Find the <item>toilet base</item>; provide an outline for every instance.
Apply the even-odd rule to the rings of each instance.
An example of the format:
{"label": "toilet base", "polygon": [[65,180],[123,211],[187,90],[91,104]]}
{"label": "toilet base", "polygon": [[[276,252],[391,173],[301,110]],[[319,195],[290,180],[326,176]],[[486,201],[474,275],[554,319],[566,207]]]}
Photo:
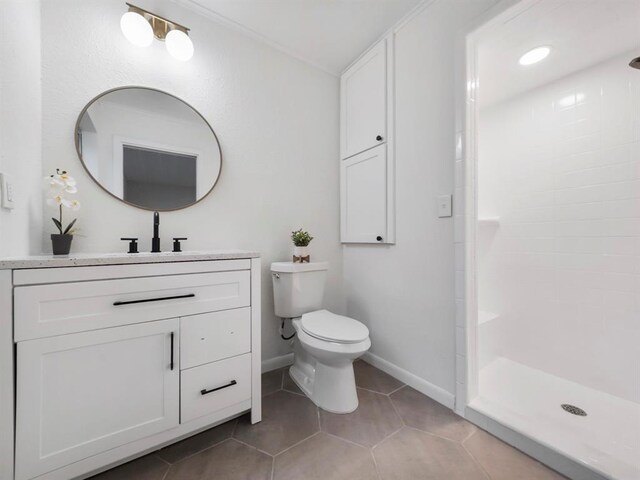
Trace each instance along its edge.
{"label": "toilet base", "polygon": [[294,320],[297,335],[294,341],[294,363],[289,370],[290,376],[303,393],[319,407],[331,413],[344,414],[350,413],[356,410],[359,405],[353,367],[353,361],[367,351],[371,344],[368,338],[364,341],[357,344],[340,344],[318,340],[308,335],[299,328],[299,324]]}
{"label": "toilet base", "polygon": [[[339,396],[333,396],[331,389],[326,387],[326,381],[318,383],[313,379],[304,375],[301,370],[297,369],[293,364],[289,370],[289,375],[294,382],[310,400],[320,408],[331,413],[342,414],[346,414],[351,413],[356,410],[359,404],[352,367],[350,376],[353,380],[353,387],[342,391]],[[321,374],[320,378],[329,379],[332,386],[335,378],[331,373],[329,375],[325,374]],[[328,392],[324,395],[317,395],[323,391]],[[346,380],[348,382],[349,375],[347,373]],[[344,380],[338,383],[344,384]],[[314,396],[314,389],[316,393]]]}

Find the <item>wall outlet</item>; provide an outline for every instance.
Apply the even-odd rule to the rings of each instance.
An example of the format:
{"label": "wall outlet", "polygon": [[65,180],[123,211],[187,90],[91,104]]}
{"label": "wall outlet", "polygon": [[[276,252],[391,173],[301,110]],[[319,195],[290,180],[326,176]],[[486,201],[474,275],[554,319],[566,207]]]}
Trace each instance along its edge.
{"label": "wall outlet", "polygon": [[438,217],[442,218],[447,217],[452,217],[452,195],[442,195],[438,197]]}
{"label": "wall outlet", "polygon": [[1,204],[2,208],[9,209],[15,208],[15,183],[12,176],[5,174],[0,174],[0,184]]}

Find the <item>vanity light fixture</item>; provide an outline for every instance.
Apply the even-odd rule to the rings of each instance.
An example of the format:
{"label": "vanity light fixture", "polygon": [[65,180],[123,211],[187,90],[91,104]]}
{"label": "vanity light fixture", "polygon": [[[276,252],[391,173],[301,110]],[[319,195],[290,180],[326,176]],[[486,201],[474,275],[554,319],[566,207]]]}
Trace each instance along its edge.
{"label": "vanity light fixture", "polygon": [[531,65],[539,62],[543,60],[550,54],[551,50],[550,46],[540,46],[528,51],[520,57],[519,62],[520,65],[525,66]]}
{"label": "vanity light fixture", "polygon": [[151,45],[154,37],[160,41],[164,41],[167,49],[171,56],[181,61],[187,61],[193,56],[194,50],[193,44],[188,34],[189,28],[131,4],[127,2],[128,10],[121,18],[120,24],[122,32],[128,40],[136,46],[145,47]]}

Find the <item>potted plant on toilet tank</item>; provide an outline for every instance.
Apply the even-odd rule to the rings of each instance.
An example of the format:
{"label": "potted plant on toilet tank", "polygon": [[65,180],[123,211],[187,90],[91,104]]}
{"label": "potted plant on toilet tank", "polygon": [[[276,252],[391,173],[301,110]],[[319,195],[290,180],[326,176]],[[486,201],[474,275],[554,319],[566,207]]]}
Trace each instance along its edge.
{"label": "potted plant on toilet tank", "polygon": [[76,212],[80,207],[80,203],[72,197],[77,191],[75,179],[68,174],[65,170],[56,169],[56,173],[44,178],[47,188],[47,204],[58,210],[58,218],[52,217],[52,220],[59,233],[51,234],[52,248],[54,255],[65,255],[69,253],[75,229],[73,228],[77,219],[73,219],[69,223],[65,225],[63,215],[64,211],[68,209]]}
{"label": "potted plant on toilet tank", "polygon": [[301,229],[292,232],[291,237],[294,244],[293,261],[295,263],[299,263],[310,262],[310,255],[308,251],[308,245],[313,239],[308,232],[307,232]]}

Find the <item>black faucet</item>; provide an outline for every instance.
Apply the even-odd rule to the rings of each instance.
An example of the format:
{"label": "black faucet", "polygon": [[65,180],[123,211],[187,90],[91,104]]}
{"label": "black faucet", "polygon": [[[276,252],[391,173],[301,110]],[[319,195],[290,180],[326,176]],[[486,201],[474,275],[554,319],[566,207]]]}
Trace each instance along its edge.
{"label": "black faucet", "polygon": [[160,246],[159,229],[160,220],[159,217],[159,212],[155,211],[154,213],[153,230],[152,246],[151,253],[157,253],[161,252]]}

